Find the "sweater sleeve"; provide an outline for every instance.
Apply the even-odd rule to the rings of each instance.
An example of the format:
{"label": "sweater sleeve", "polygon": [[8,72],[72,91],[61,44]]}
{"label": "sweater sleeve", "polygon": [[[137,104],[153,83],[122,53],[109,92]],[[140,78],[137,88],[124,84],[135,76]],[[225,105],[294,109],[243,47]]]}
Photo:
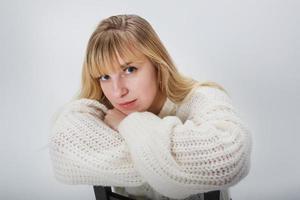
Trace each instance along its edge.
{"label": "sweater sleeve", "polygon": [[181,105],[177,112],[177,116],[168,116],[161,119],[157,116],[149,112],[134,112],[127,116],[120,124],[118,129],[129,146],[133,161],[139,171],[153,189],[161,194],[171,198],[185,198],[193,194],[216,190],[225,189],[236,184],[248,174],[250,167],[251,139],[250,132],[246,125],[242,121],[235,110],[229,97],[225,92],[215,88],[204,87],[195,91],[191,98]]}
{"label": "sweater sleeve", "polygon": [[52,126],[51,133],[49,139],[50,157],[52,161],[55,176],[57,180],[69,184],[85,184],[96,185],[119,186],[137,186],[142,185],[143,181],[140,175],[134,167],[129,151],[128,147],[120,134],[112,129],[103,122],[104,116],[107,109],[104,105],[94,100],[88,99],[79,99],[71,102],[65,105]]}

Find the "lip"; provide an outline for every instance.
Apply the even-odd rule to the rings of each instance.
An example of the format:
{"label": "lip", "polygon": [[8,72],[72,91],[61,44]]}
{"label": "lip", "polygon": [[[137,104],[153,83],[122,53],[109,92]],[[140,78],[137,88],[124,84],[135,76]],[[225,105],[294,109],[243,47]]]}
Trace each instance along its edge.
{"label": "lip", "polygon": [[121,106],[125,108],[129,108],[129,107],[133,106],[137,99],[123,103],[119,104]]}

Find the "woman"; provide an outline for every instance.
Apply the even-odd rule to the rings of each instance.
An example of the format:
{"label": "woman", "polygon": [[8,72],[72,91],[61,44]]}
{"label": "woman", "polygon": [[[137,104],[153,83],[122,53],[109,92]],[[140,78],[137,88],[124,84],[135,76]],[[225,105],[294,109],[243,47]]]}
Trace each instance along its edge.
{"label": "woman", "polygon": [[232,101],[223,87],[213,82],[198,82],[179,73],[162,43],[150,24],[144,19],[136,15],[118,15],[102,20],[89,39],[82,74],[82,86],[78,99],[72,101],[65,105],[54,123],[50,140],[50,153],[54,169],[55,176],[59,181],[70,184],[83,184],[111,186],[114,192],[137,199],[204,199],[205,192],[220,190],[220,199],[230,199],[229,187],[234,185],[243,179],[249,172],[250,167],[251,137],[248,128],[239,117],[237,112],[232,105]]}

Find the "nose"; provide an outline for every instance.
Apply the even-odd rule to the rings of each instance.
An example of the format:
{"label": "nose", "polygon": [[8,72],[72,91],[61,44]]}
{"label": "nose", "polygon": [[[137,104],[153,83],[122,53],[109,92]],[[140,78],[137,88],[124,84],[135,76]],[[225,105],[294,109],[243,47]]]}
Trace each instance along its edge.
{"label": "nose", "polygon": [[117,79],[116,78],[114,82],[113,80],[113,93],[116,98],[123,97],[128,91],[128,90],[125,85],[122,79],[118,78]]}

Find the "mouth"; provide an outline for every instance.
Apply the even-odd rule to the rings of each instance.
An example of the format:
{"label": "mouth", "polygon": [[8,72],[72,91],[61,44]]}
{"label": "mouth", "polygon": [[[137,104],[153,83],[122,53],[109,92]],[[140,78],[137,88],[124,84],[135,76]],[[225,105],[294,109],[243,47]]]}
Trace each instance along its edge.
{"label": "mouth", "polygon": [[133,106],[137,99],[130,101],[119,104],[121,107],[127,108]]}

